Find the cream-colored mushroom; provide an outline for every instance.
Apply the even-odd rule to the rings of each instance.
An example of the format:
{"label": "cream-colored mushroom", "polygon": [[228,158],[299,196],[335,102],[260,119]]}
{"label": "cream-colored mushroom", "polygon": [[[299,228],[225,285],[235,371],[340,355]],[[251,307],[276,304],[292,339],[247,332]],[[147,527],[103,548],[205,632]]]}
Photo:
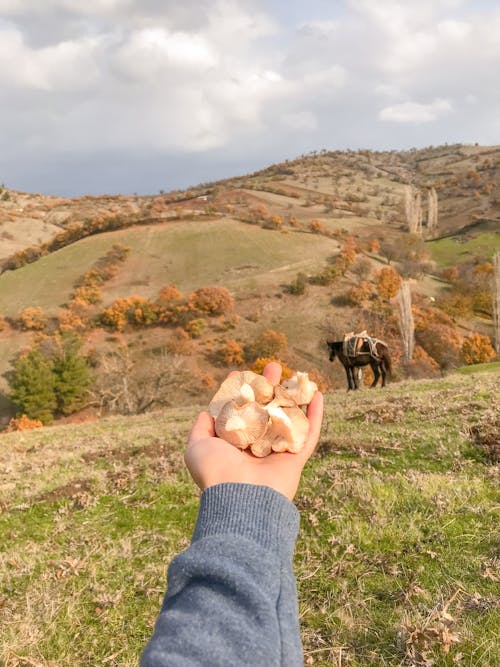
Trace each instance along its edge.
{"label": "cream-colored mushroom", "polygon": [[253,455],[263,458],[273,452],[298,452],[303,448],[309,429],[309,421],[300,406],[308,404],[317,388],[316,384],[309,380],[307,373],[296,373],[294,377],[280,385],[273,386],[266,378],[249,371],[231,374],[222,384],[210,403],[209,410],[215,421],[215,431],[218,436],[241,449],[250,449]]}
{"label": "cream-colored mushroom", "polygon": [[309,430],[309,421],[301,409],[296,405],[292,407],[287,407],[265,406],[270,417],[270,423],[265,434],[265,439],[271,442],[272,451],[279,452],[287,451],[295,453],[299,452],[304,446]]}
{"label": "cream-colored mushroom", "polygon": [[283,381],[282,386],[290,397],[295,401],[297,405],[308,405],[311,401],[315,393],[318,389],[317,384],[309,379],[308,373],[304,372],[296,372],[290,379]]}
{"label": "cream-colored mushroom", "polygon": [[255,401],[239,405],[233,400],[225,403],[221,409],[215,420],[215,432],[221,438],[241,449],[245,449],[260,439],[264,437],[269,421],[269,416],[265,408],[260,405]]}
{"label": "cream-colored mushroom", "polygon": [[212,417],[216,418],[223,406],[230,401],[234,401],[239,405],[243,405],[254,401],[262,405],[271,401],[274,394],[274,388],[271,382],[266,378],[251,371],[243,371],[232,374],[223,382],[211,401],[208,408]]}

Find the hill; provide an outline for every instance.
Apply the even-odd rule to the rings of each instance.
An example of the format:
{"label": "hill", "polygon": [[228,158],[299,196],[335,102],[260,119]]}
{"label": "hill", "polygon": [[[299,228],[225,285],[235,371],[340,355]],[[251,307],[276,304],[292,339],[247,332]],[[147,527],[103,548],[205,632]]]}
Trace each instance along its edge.
{"label": "hill", "polygon": [[[70,328],[79,334],[98,369],[103,356],[125,344],[137,365],[160,352],[183,357],[184,366],[197,380],[175,400],[189,402],[219,380],[239,355],[227,356],[226,344],[240,351],[248,365],[254,361],[248,350],[260,348],[256,340],[269,329],[285,335],[287,344],[279,353],[288,365],[321,374],[325,386],[337,387],[344,381],[338,367],[327,363],[325,339],[351,330],[368,328],[371,334],[386,340],[395,352],[396,377],[406,374],[399,362],[402,352],[396,305],[381,295],[378,282],[381,269],[393,267],[410,282],[414,303],[422,318],[433,319],[435,329],[440,327],[440,349],[474,332],[493,338],[491,289],[488,285],[491,258],[500,248],[500,147],[452,145],[403,152],[323,151],[278,164],[248,175],[200,185],[185,191],[146,196],[108,196],[67,199],[0,189],[0,342],[0,376],[10,370],[17,353],[45,337]],[[235,300],[233,311],[216,315],[191,309],[189,297],[201,286],[227,287]],[[163,322],[157,312],[161,289],[174,285],[182,293],[184,314]],[[422,335],[419,339],[419,374],[438,373],[449,361]],[[128,324],[118,330],[102,323],[103,311],[120,299],[141,298],[129,303]],[[5,424],[16,409],[3,398],[1,419]],[[437,310],[449,318],[444,334]],[[7,391],[7,383],[2,376],[0,390]],[[110,258],[119,247],[120,261]],[[458,269],[455,277],[445,271]]]}
{"label": "hill", "polygon": [[[328,392],[321,441],[305,472],[296,500],[301,513],[301,531],[295,558],[306,665],[366,666],[473,665],[492,667],[499,664],[500,601],[498,595],[498,471],[500,432],[499,366],[492,364],[440,379],[402,382],[381,390],[348,395],[343,391]],[[76,667],[97,664],[132,667],[151,632],[164,592],[166,566],[174,554],[188,545],[195,519],[199,495],[182,464],[182,451],[197,407],[167,409],[147,416],[109,418],[90,424],[66,425],[0,436],[0,627],[0,663],[8,667]]]}

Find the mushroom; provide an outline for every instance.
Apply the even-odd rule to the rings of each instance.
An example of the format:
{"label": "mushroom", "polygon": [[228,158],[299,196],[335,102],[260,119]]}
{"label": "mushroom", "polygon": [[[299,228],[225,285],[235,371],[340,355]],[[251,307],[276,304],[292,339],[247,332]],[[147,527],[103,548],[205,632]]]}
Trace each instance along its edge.
{"label": "mushroom", "polygon": [[225,403],[215,420],[215,430],[218,436],[224,439],[239,448],[245,449],[263,437],[268,426],[269,416],[266,410],[260,405],[254,401],[239,405],[233,400]]}
{"label": "mushroom", "polygon": [[216,418],[220,411],[227,402],[234,401],[239,405],[243,405],[254,401],[262,405],[271,401],[274,395],[274,388],[271,382],[266,378],[251,371],[242,371],[230,375],[221,385],[209,404],[209,412],[212,417]]}
{"label": "mushroom", "polygon": [[303,448],[309,429],[309,421],[300,406],[308,404],[317,388],[316,384],[309,380],[307,373],[298,372],[289,380],[280,385],[273,386],[266,378],[249,371],[231,374],[221,385],[209,404],[209,412],[214,417],[216,434],[240,449],[249,449],[256,457],[264,457],[273,452],[298,452]]}
{"label": "mushroom", "polygon": [[278,452],[288,451],[295,453],[301,450],[306,440],[309,429],[309,423],[307,418],[301,409],[296,405],[292,407],[274,407],[267,408],[271,422],[265,434],[266,440],[271,440],[271,447],[273,451]]}
{"label": "mushroom", "polygon": [[311,401],[314,394],[318,389],[317,384],[309,379],[308,373],[298,371],[289,379],[284,381],[282,386],[290,397],[295,400],[297,405],[308,405]]}

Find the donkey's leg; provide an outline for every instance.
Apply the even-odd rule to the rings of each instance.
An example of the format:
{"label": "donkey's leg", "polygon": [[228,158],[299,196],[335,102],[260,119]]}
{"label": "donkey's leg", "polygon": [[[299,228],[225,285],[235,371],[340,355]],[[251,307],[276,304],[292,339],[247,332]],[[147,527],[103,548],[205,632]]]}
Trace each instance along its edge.
{"label": "donkey's leg", "polygon": [[378,364],[372,361],[370,364],[371,367],[374,375],[374,379],[370,387],[370,388],[374,388],[377,386],[378,380],[380,376],[379,368]]}
{"label": "donkey's leg", "polygon": [[380,365],[380,370],[382,377],[381,387],[385,387],[386,383],[386,376],[387,374],[384,361]]}
{"label": "donkey's leg", "polygon": [[351,369],[354,387],[357,391],[359,388],[358,369],[358,367],[354,367],[354,365]]}
{"label": "donkey's leg", "polygon": [[348,366],[344,366],[346,375],[347,381],[348,386],[347,391],[350,391],[352,388],[352,383],[350,373],[350,369]]}

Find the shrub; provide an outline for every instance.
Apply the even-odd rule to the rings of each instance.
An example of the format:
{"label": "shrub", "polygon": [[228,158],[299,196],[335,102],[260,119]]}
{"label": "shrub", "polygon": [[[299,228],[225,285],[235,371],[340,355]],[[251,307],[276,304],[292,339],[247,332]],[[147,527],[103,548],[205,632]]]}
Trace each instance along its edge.
{"label": "shrub", "polygon": [[66,333],[78,331],[82,331],[86,329],[86,323],[82,317],[76,312],[72,309],[64,309],[60,311],[58,316],[59,324],[59,331]]}
{"label": "shrub", "polygon": [[417,379],[436,376],[440,374],[440,368],[438,363],[420,346],[416,344],[414,351],[412,360],[405,366],[409,377]]}
{"label": "shrub", "polygon": [[451,266],[444,269],[441,274],[442,278],[448,282],[455,284],[459,281],[459,269],[455,266]]}
{"label": "shrub", "polygon": [[11,377],[9,381],[11,388],[11,398],[14,403],[20,406],[23,412],[31,419],[37,419],[45,424],[52,422],[57,406],[57,401],[55,389],[55,378],[52,368],[52,362],[46,359],[36,348],[20,356],[16,359]]}
{"label": "shrub", "polygon": [[472,316],[473,312],[473,301],[471,295],[454,290],[445,294],[438,299],[437,304],[439,308],[452,317],[463,318],[468,318]]}
{"label": "shrub", "polygon": [[415,338],[417,343],[438,363],[441,369],[445,370],[457,366],[460,362],[463,339],[450,317],[443,312],[437,309],[414,309],[415,329]]}
{"label": "shrub", "polygon": [[76,289],[72,297],[81,301],[87,304],[91,304],[96,305],[102,302],[102,293],[100,289],[97,284],[93,283],[88,283],[81,286]]}
{"label": "shrub", "polygon": [[74,336],[65,336],[60,338],[60,342],[52,368],[55,379],[54,387],[57,401],[57,410],[64,415],[69,415],[80,408],[91,381],[90,370],[87,359],[81,353],[81,345],[79,339]]}
{"label": "shrub", "polygon": [[189,302],[192,308],[198,311],[212,315],[222,315],[232,310],[234,305],[233,299],[229,291],[225,287],[211,286],[197,288],[189,297]]}
{"label": "shrub", "polygon": [[162,306],[168,307],[180,302],[184,299],[183,293],[179,291],[175,285],[169,285],[162,288],[159,292],[156,302],[157,303]]}
{"label": "shrub", "polygon": [[283,225],[283,223],[282,219],[279,215],[276,215],[272,216],[270,221],[270,225],[272,229],[281,230]]}
{"label": "shrub", "polygon": [[235,365],[238,366],[242,365],[245,361],[244,351],[242,345],[232,338],[222,345],[219,349],[216,356],[219,363],[229,366]]}
{"label": "shrub", "polygon": [[189,356],[193,349],[194,344],[188,333],[183,328],[178,327],[172,331],[172,337],[166,345],[166,350],[170,353],[174,355]]}
{"label": "shrub", "polygon": [[20,314],[17,322],[19,327],[24,330],[42,331],[46,326],[48,319],[41,307],[26,307]]}
{"label": "shrub", "polygon": [[287,346],[288,342],[285,334],[281,332],[277,332],[270,328],[259,335],[249,347],[250,356],[256,359],[260,357],[278,358]]}
{"label": "shrub", "polygon": [[297,295],[301,295],[305,293],[307,285],[307,277],[305,273],[299,272],[297,275],[295,280],[288,286],[287,290],[290,294]]}
{"label": "shrub", "polygon": [[147,298],[135,296],[124,298],[119,298],[115,300],[111,306],[105,309],[101,315],[101,320],[103,324],[111,327],[118,331],[123,331],[127,323],[137,327],[150,325],[158,320],[158,309],[156,305]]}
{"label": "shrub", "polygon": [[185,325],[185,329],[191,338],[199,338],[202,334],[206,327],[206,320],[202,318],[198,318],[191,320]]}
{"label": "shrub", "polygon": [[351,272],[358,277],[360,281],[364,281],[368,280],[372,272],[372,264],[370,260],[365,257],[357,257],[354,263],[351,268]]}
{"label": "shrub", "polygon": [[349,289],[346,295],[346,298],[349,304],[355,306],[361,305],[364,301],[368,300],[375,294],[374,287],[371,283],[365,281],[361,281],[360,284]]}
{"label": "shrub", "polygon": [[466,364],[486,363],[492,360],[496,357],[495,351],[491,344],[491,340],[488,336],[477,333],[474,333],[464,339],[462,347],[462,355]]}
{"label": "shrub", "polygon": [[385,267],[378,272],[376,282],[378,294],[380,298],[387,301],[396,296],[399,290],[402,280],[401,276],[391,267]]}
{"label": "shrub", "polygon": [[42,421],[38,419],[30,419],[27,415],[23,413],[20,417],[16,418],[12,418],[9,422],[6,431],[11,432],[23,431],[43,427]]}
{"label": "shrub", "polygon": [[318,220],[311,220],[308,224],[308,228],[312,233],[319,234],[325,233],[325,228],[322,222]]}

